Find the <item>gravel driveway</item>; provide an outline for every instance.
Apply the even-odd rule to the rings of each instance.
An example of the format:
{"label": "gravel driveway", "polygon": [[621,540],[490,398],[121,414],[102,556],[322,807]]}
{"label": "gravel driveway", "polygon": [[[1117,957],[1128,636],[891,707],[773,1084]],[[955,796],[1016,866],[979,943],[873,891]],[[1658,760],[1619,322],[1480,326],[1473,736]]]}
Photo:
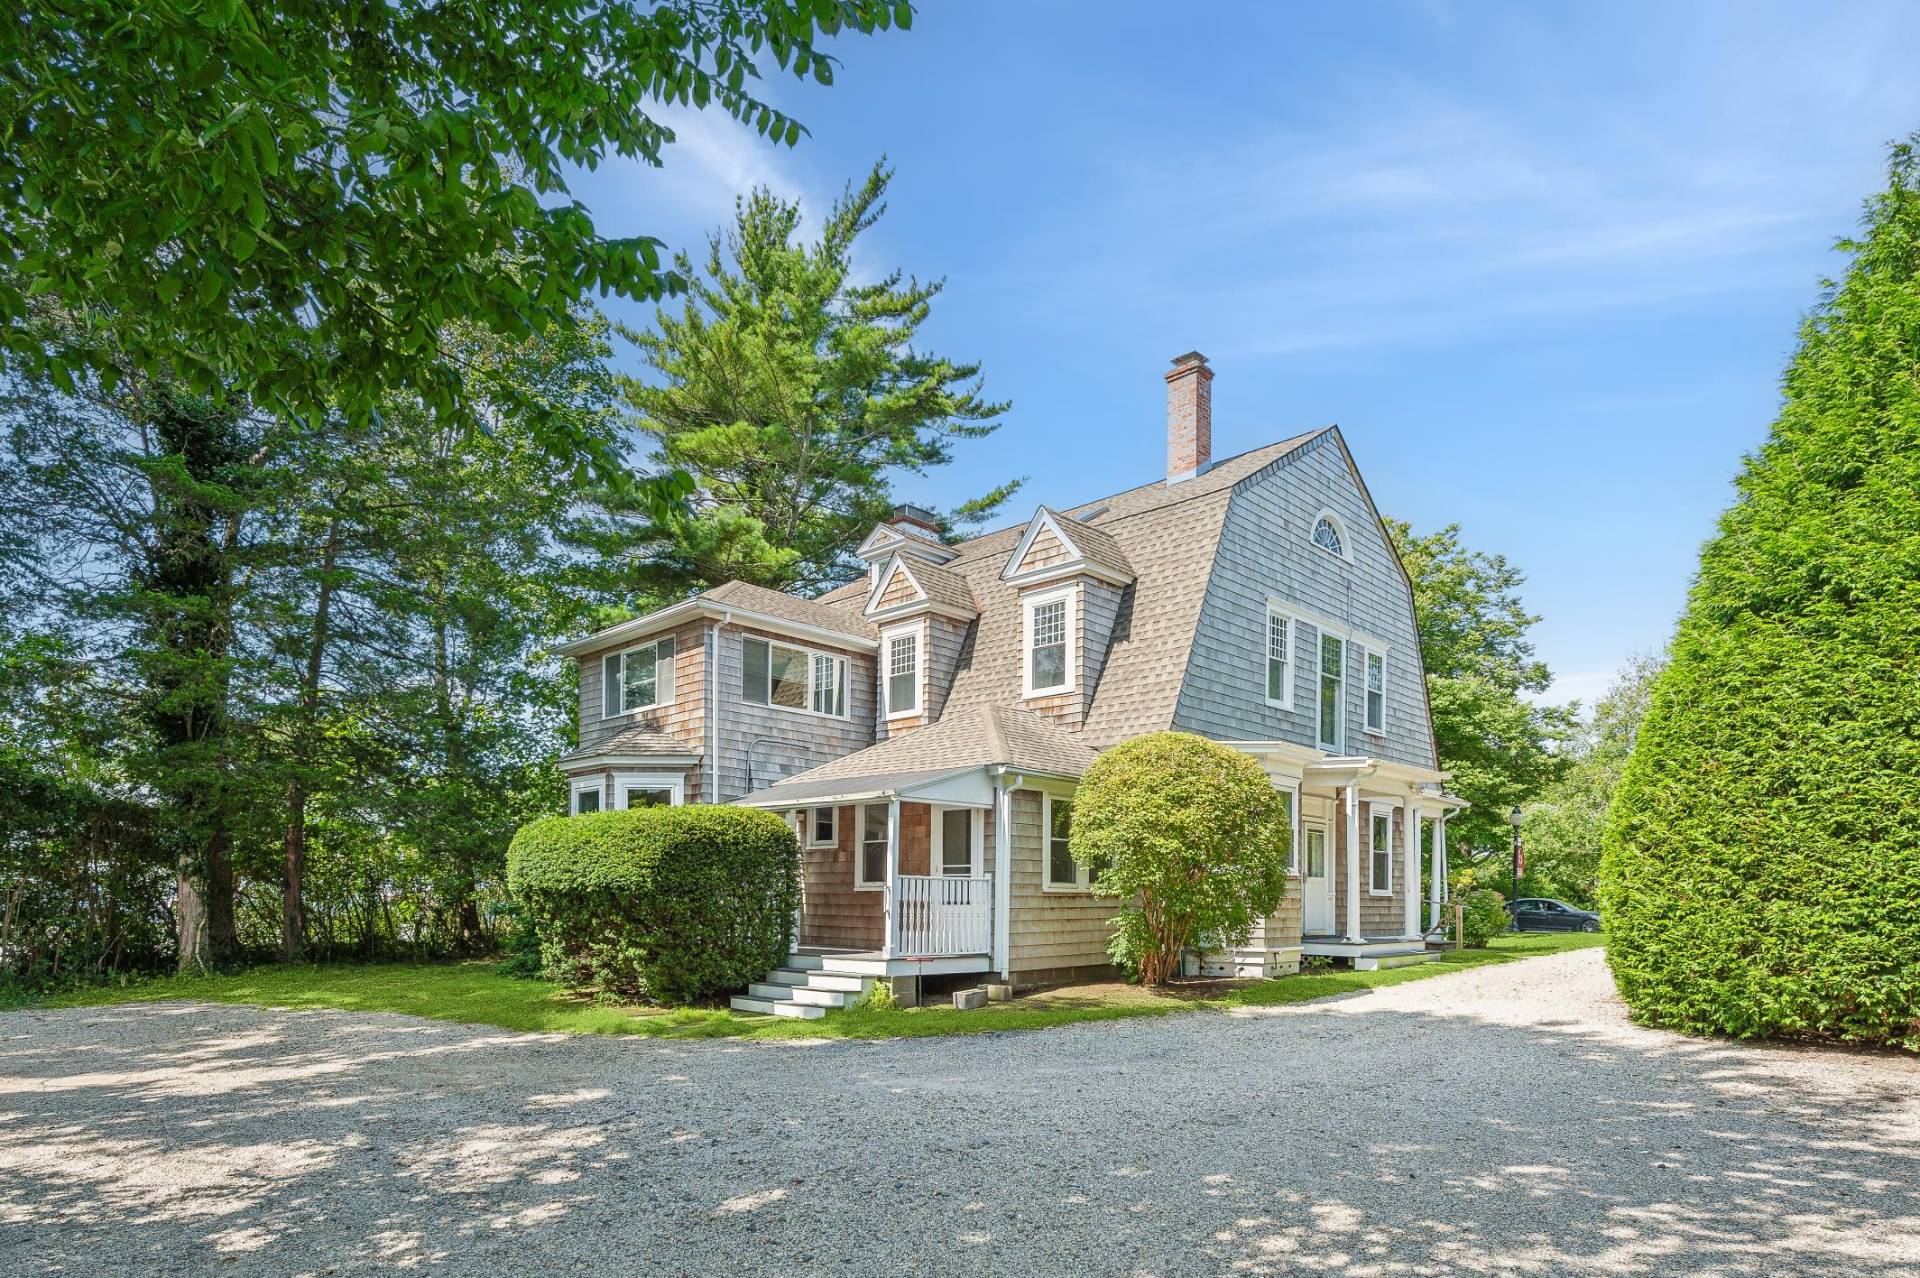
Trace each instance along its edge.
{"label": "gravel driveway", "polygon": [[1612,996],[1600,952],[1591,950],[1470,971],[1285,1010],[1172,1017],[960,1039],[806,1045],[653,1042],[516,1034],[396,1016],[173,1004],[0,1014],[0,1274],[328,1274],[404,1267],[451,1274],[1401,1274],[1912,1275],[1920,1272],[1920,1061],[1886,1055],[1733,1047],[1632,1028]]}

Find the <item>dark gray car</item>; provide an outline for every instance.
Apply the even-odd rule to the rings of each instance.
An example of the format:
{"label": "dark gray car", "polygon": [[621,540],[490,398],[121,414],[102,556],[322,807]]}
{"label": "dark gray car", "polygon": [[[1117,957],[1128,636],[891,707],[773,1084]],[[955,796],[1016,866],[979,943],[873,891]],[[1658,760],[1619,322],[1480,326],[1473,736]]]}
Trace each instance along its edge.
{"label": "dark gray car", "polygon": [[1543,898],[1521,898],[1507,905],[1516,931],[1545,931],[1596,932],[1600,930],[1600,916],[1595,912],[1578,909],[1560,901]]}

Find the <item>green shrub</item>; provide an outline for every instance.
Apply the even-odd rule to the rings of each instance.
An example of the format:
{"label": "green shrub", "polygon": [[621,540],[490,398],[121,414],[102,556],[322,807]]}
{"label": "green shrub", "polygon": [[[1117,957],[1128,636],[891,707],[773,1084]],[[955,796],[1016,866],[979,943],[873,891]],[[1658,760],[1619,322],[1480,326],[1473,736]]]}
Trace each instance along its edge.
{"label": "green shrub", "polygon": [[543,818],[520,829],[508,851],[509,886],[538,937],[544,973],[572,988],[594,988],[604,995],[676,1004],[709,1000],[762,977],[788,954],[797,896],[798,849],[792,829],[771,813],[739,808],[694,805]]}
{"label": "green shrub", "polygon": [[1181,952],[1195,936],[1205,935],[1228,947],[1245,942],[1255,921],[1273,913],[1284,898],[1291,840],[1285,800],[1256,762],[1241,752],[1193,734],[1161,732],[1127,741],[1103,753],[1086,773],[1075,796],[1071,836],[1072,855],[1093,870],[1095,892],[1118,899],[1120,912],[1108,947],[1115,960],[1148,984],[1163,984],[1178,971]]}
{"label": "green shrub", "polygon": [[1458,899],[1462,907],[1463,944],[1469,947],[1480,948],[1487,946],[1492,939],[1508,930],[1512,920],[1505,907],[1505,898],[1499,891],[1488,888],[1474,888]]}
{"label": "green shrub", "polygon": [[1920,1048],[1920,377],[1920,136],[1893,151],[1890,189],[1873,201],[1844,278],[1807,320],[1785,378],[1782,410],[1764,446],[1744,464],[1734,505],[1703,552],[1696,583],[1610,814],[1602,862],[1601,903],[1609,935],[1608,956],[1624,999],[1641,1020],[1696,1033],[1809,1035]]}

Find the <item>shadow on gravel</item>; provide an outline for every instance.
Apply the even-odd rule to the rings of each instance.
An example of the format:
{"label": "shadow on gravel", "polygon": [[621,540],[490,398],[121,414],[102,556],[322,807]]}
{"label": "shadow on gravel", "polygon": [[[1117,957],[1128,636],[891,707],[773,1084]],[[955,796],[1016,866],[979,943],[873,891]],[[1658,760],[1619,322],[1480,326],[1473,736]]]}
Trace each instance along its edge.
{"label": "shadow on gravel", "polygon": [[0,1016],[0,1272],[310,1273],[394,1266],[449,1273],[1144,1273],[1819,1275],[1910,1278],[1920,1257],[1920,1065],[1701,1042],[1559,1014],[1530,1025],[1476,1010],[1414,1011],[1344,1002],[1249,1019],[1200,1014],[1033,1034],[871,1044],[805,1053],[768,1045],[668,1045],[521,1035],[392,1017],[170,1005]]}

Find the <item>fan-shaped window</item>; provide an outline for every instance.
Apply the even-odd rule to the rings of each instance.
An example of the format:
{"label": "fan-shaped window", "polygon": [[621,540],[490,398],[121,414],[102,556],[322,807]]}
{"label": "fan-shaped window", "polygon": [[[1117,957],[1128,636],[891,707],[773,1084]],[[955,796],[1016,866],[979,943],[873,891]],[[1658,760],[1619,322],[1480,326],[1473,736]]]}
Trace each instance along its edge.
{"label": "fan-shaped window", "polygon": [[1312,528],[1311,539],[1314,544],[1336,555],[1344,557],[1345,553],[1342,533],[1338,524],[1331,515],[1322,514]]}

